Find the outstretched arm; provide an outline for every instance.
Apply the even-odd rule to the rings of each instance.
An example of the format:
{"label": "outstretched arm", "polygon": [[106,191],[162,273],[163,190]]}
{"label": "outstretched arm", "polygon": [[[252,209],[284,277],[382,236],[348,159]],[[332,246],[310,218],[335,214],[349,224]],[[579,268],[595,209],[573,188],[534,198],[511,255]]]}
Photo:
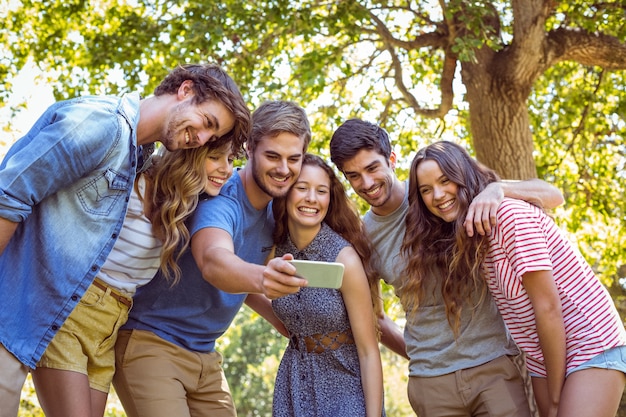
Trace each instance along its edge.
{"label": "outstretched arm", "polygon": [[194,258],[205,279],[213,285],[223,291],[233,293],[261,293],[266,295],[270,298],[276,298],[291,293],[297,292],[306,282],[305,280],[295,277],[295,268],[283,258],[275,258],[269,261],[267,266],[253,264],[245,261],[236,255],[234,251],[234,245],[230,233],[218,228],[204,228],[195,233],[191,241],[191,247]]}
{"label": "outstretched arm", "polygon": [[492,227],[496,225],[496,216],[497,210],[504,197],[513,198],[530,202],[534,202],[547,209],[552,209],[562,204],[564,200],[561,192],[555,187],[542,180],[536,179],[521,181],[503,181],[491,183],[480,193],[476,196],[470,205],[464,224],[468,236],[473,236],[475,232],[481,235],[489,235]]}

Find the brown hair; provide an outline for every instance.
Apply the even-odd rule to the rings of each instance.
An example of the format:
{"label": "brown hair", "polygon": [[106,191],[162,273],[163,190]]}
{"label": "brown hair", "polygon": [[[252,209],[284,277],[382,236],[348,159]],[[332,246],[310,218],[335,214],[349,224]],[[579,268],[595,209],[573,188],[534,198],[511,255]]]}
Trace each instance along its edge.
{"label": "brown hair", "polygon": [[[303,166],[307,165],[319,167],[326,172],[330,180],[330,204],[324,222],[333,230],[349,242],[360,257],[369,283],[374,309],[377,316],[382,315],[382,304],[379,285],[379,275],[371,262],[372,256],[372,246],[365,232],[364,227],[356,207],[352,200],[348,198],[343,185],[334,173],[333,169],[318,156],[307,153],[303,159]],[[288,236],[288,217],[286,207],[287,196],[273,199],[273,212],[275,220],[274,241],[277,244],[285,242]]]}
{"label": "brown hair", "polygon": [[236,83],[220,66],[213,64],[188,64],[177,67],[168,74],[154,91],[155,96],[176,93],[183,82],[188,80],[192,81],[192,88],[194,95],[192,102],[197,105],[209,100],[216,100],[222,103],[233,114],[235,121],[233,129],[224,136],[225,140],[233,142],[233,149],[238,149],[249,140],[251,125],[251,117],[250,112]]}
{"label": "brown hair", "polygon": [[[464,148],[451,142],[441,141],[432,144],[418,151],[411,164],[408,195],[409,207],[406,219],[406,229],[401,252],[406,261],[404,271],[401,277],[398,293],[405,310],[415,312],[424,296],[424,289],[429,278],[442,279],[441,289],[449,322],[456,335],[459,329],[461,312],[478,291],[480,303],[486,292],[482,268],[482,264],[488,249],[488,236],[477,235],[469,238],[463,225],[470,203],[488,184],[499,180],[496,173],[472,159]],[[436,162],[445,176],[458,186],[457,203],[460,207],[457,219],[449,223],[431,213],[425,205],[420,193],[417,175],[417,168],[424,160],[432,160]]]}
{"label": "brown hair", "polygon": [[253,153],[258,143],[265,137],[274,137],[283,132],[292,133],[304,141],[303,152],[306,151],[311,140],[311,128],[306,114],[303,108],[292,102],[288,101],[266,101],[259,106],[253,113],[252,118],[253,121],[251,134],[246,146],[248,154]]}

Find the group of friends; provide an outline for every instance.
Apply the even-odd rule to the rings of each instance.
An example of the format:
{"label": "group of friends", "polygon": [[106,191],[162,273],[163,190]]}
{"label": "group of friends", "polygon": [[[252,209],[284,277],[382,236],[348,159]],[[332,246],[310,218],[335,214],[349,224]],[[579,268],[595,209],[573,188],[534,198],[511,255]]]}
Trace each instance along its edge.
{"label": "group of friends", "polygon": [[[334,131],[330,143],[331,164],[307,151],[312,132],[304,109],[291,101],[265,101],[251,114],[235,82],[219,65],[193,64],[174,68],[147,99],[133,93],[117,97],[86,96],[53,104],[9,151],[0,165],[0,400],[0,417],[17,416],[21,390],[29,371],[46,417],[102,417],[112,383],[129,417],[235,417],[236,410],[215,344],[245,302],[284,335],[286,347],[276,377],[272,415],[278,417],[385,416],[379,342],[409,360],[408,399],[419,417],[468,416],[615,416],[626,381],[626,332],[610,295],[545,211],[563,203],[560,191],[541,180],[504,181],[453,142],[437,141],[416,152],[406,182],[395,175],[396,157],[386,130],[360,118],[347,120]],[[292,259],[343,263],[344,277],[340,289],[307,287],[307,281],[295,275]],[[393,286],[407,316],[402,331],[382,310],[380,279]],[[347,194],[335,168],[371,207],[362,219]],[[233,173],[233,161],[245,154],[245,167]]]}

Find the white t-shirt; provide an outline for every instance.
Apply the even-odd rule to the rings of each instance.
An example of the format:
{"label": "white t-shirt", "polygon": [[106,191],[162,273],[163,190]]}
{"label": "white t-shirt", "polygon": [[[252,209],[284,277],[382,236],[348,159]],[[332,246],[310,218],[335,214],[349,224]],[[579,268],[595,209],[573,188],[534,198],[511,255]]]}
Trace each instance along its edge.
{"label": "white t-shirt", "polygon": [[[160,254],[163,242],[153,236],[151,223],[144,213],[142,203],[135,189],[133,189],[124,222],[118,238],[97,277],[111,286],[132,297],[138,287],[147,283],[155,276],[160,264]],[[142,176],[139,180],[138,186],[141,193],[145,193],[145,180]]]}

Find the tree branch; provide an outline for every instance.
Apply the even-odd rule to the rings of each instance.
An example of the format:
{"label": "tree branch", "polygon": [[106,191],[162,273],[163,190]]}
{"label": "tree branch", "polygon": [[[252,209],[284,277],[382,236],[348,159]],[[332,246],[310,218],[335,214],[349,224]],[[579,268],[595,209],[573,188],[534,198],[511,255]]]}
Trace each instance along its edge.
{"label": "tree branch", "polygon": [[552,9],[550,0],[512,0],[513,18],[513,40],[509,48],[504,49],[497,64],[503,68],[502,74],[508,74],[507,78],[516,84],[530,87],[534,81],[547,67],[543,65],[544,59],[542,52],[545,39],[545,26],[547,17]]}
{"label": "tree branch", "polygon": [[548,33],[545,45],[546,68],[558,62],[565,61],[572,61],[589,66],[599,66],[608,70],[617,70],[626,69],[626,43],[620,41],[615,37],[598,33],[592,33],[579,29],[559,28]]}
{"label": "tree branch", "polygon": [[[447,114],[452,107],[453,99],[453,90],[452,86],[456,64],[456,58],[451,53],[446,55],[442,73],[441,83],[442,101],[438,107],[434,109],[423,108],[416,99],[415,95],[411,93],[404,82],[403,75],[402,63],[395,50],[396,46],[402,47],[403,46],[415,49],[415,41],[406,42],[396,39],[391,33],[382,20],[374,14],[370,12],[370,17],[374,23],[385,49],[389,53],[391,60],[391,66],[393,70],[393,78],[396,86],[406,101],[417,114],[433,118],[441,118]],[[424,37],[430,39],[442,38],[440,34],[436,36],[429,35],[436,35],[432,33]],[[445,42],[441,42],[441,47],[445,47]]]}

